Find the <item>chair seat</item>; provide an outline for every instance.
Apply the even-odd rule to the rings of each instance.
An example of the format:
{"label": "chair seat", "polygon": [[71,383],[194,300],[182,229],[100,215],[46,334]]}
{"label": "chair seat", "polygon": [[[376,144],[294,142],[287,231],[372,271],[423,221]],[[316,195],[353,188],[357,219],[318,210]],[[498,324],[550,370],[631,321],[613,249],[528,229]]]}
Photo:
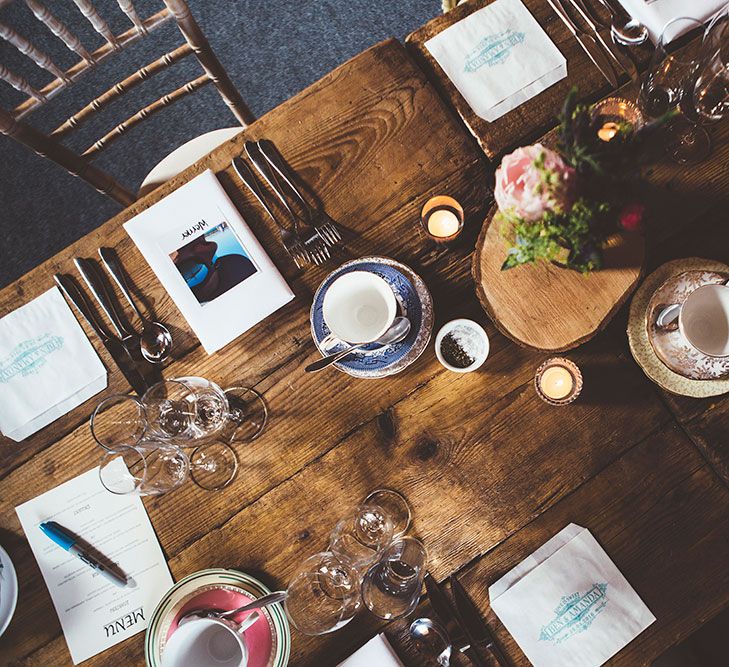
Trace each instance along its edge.
{"label": "chair seat", "polygon": [[142,197],[172,178],[193,164],[220,145],[240,133],[245,128],[240,127],[223,128],[211,131],[192,139],[176,149],[157,164],[146,176],[139,189],[138,196]]}

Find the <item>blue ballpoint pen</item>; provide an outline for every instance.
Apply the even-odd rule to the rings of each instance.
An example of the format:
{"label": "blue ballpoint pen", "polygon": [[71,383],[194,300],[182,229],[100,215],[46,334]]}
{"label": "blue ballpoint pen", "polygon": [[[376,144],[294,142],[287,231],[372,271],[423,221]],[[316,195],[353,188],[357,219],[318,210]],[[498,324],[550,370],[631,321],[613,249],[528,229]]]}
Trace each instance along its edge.
{"label": "blue ballpoint pen", "polygon": [[126,587],[127,581],[119,575],[107,568],[77,544],[77,539],[55,521],[49,521],[40,524],[40,530],[45,534],[59,546],[75,556],[88,565],[102,576],[116,585],[120,587]]}

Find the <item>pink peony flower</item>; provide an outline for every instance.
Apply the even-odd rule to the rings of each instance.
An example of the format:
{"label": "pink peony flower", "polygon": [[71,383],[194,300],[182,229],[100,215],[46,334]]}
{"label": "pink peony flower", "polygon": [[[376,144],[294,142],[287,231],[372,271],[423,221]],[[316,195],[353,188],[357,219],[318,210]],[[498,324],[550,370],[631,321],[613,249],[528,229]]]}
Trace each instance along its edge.
{"label": "pink peony flower", "polygon": [[539,144],[534,145],[520,148],[503,158],[501,165],[496,171],[495,198],[500,210],[504,212],[510,210],[526,220],[533,221],[540,219],[546,211],[566,212],[570,209],[574,200],[575,170],[567,165],[559,154]]}
{"label": "pink peony flower", "polygon": [[634,202],[624,206],[620,213],[619,220],[619,225],[624,229],[631,232],[639,231],[642,227],[642,222],[645,211],[645,204]]}

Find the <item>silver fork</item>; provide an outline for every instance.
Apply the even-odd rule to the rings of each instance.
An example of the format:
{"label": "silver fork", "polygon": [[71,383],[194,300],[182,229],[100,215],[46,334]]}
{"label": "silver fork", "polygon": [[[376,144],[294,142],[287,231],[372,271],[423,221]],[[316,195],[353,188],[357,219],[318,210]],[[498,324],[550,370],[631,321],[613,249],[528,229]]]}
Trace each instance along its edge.
{"label": "silver fork", "polygon": [[[278,198],[282,205],[288,213],[298,232],[298,222],[307,223],[291,207],[284,194],[275,172],[269,170],[268,161],[264,159],[257,145],[251,141],[246,141],[245,146],[246,153],[258,172]],[[302,240],[312,262],[317,265],[323,264],[330,256],[328,245],[315,228]]]}
{"label": "silver fork", "polygon": [[258,140],[256,144],[260,152],[270,165],[287,184],[296,197],[306,216],[308,224],[318,231],[327,245],[334,246],[342,241],[341,234],[335,222],[323,211],[309,204],[295,183],[295,177],[290,167],[286,162],[272,143],[267,140]]}
{"label": "silver fork", "polygon": [[231,163],[238,176],[245,185],[264,209],[279,231],[281,239],[285,249],[292,258],[298,268],[302,268],[303,264],[309,263],[313,260],[297,232],[293,232],[282,225],[275,216],[266,202],[253,174],[249,166],[239,157],[235,157]]}

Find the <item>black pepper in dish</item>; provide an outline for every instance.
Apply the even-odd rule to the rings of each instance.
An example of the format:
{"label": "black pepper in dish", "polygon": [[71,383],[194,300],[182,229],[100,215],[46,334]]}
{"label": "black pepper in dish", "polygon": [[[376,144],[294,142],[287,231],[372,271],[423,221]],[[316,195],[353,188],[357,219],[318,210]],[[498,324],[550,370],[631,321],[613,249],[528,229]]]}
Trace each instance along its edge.
{"label": "black pepper in dish", "polygon": [[442,338],[440,349],[442,355],[445,361],[450,365],[456,368],[466,368],[474,363],[475,357],[471,356],[461,345],[452,332],[448,333]]}

